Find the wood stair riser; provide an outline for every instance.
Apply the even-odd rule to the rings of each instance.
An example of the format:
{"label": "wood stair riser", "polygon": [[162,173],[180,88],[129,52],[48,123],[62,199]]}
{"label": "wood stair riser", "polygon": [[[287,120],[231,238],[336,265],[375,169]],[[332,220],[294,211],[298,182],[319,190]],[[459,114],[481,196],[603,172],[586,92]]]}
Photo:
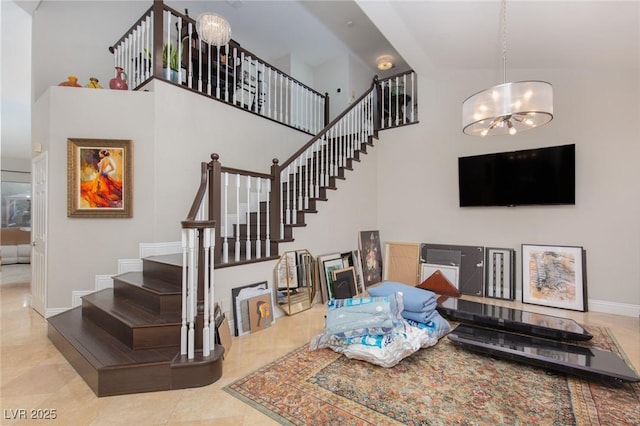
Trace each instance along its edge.
{"label": "wood stair riser", "polygon": [[173,294],[159,294],[154,292],[148,291],[143,287],[138,287],[122,281],[114,277],[114,293],[119,296],[127,299],[132,300],[150,310],[159,314],[172,313],[181,313],[182,305],[182,295],[180,291]]}
{"label": "wood stair riser", "polygon": [[132,349],[155,348],[179,346],[180,342],[180,324],[149,325],[144,327],[131,326],[121,319],[93,304],[83,298],[83,317],[87,318],[111,334],[123,343]]}
{"label": "wood stair riser", "polygon": [[164,280],[170,282],[181,283],[182,277],[182,267],[164,263],[159,262],[148,259],[143,259],[143,268],[144,274],[149,276]]}

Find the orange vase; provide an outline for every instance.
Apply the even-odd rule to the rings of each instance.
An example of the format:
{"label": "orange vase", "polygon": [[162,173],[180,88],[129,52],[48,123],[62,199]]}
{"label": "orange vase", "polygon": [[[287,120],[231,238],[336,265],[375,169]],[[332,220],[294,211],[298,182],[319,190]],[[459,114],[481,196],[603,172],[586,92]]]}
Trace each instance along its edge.
{"label": "orange vase", "polygon": [[68,75],[68,80],[60,83],[59,86],[72,87],[83,87],[78,83],[77,79],[78,80],[76,76],[70,75],[69,77]]}
{"label": "orange vase", "polygon": [[115,67],[117,73],[116,77],[110,80],[109,87],[114,90],[128,90],[128,86],[126,82],[127,76],[122,67]]}

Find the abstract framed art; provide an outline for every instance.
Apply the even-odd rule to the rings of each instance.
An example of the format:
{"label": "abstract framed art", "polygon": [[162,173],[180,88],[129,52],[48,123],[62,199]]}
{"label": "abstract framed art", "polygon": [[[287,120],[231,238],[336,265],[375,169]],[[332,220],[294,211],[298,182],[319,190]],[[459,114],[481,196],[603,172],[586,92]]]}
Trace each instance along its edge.
{"label": "abstract framed art", "polygon": [[104,218],[127,218],[132,217],[132,142],[127,140],[81,139],[68,139],[67,148],[67,187],[67,217]]}
{"label": "abstract framed art", "polygon": [[587,311],[586,282],[585,253],[582,247],[572,246],[555,246],[522,244],[522,284],[523,288],[522,297],[523,303],[527,303],[579,311]]}
{"label": "abstract framed art", "polygon": [[485,296],[487,297],[510,300],[515,300],[515,250],[508,248],[491,248],[487,247],[485,250]]}

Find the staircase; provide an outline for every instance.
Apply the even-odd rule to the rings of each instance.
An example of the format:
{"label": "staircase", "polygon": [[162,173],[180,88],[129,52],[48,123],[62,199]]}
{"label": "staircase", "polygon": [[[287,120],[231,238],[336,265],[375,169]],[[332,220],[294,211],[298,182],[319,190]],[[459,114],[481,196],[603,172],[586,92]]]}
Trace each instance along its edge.
{"label": "staircase", "polygon": [[[48,337],[98,396],[105,396],[206,386],[221,378],[223,347],[213,343],[213,325],[207,326],[208,311],[215,303],[212,263],[216,269],[278,258],[278,244],[293,241],[293,229],[306,226],[305,215],[317,212],[317,202],[328,200],[327,191],[338,189],[336,184],[373,145],[379,130],[417,122],[417,113],[400,119],[397,96],[395,115],[382,119],[384,94],[392,93],[392,87],[414,81],[413,71],[382,81],[374,80],[372,88],[281,165],[274,160],[269,174],[222,167],[216,154],[212,154],[210,162],[201,164],[201,182],[186,220],[182,221],[183,246],[189,253],[183,284],[183,254],[144,257],[142,272],[127,272],[113,277],[114,287],[83,296],[81,306],[49,318]],[[236,206],[243,197],[247,203],[245,223],[240,223],[240,212],[227,211],[230,174],[236,177]],[[236,223],[226,223],[229,215],[237,217]],[[242,194],[239,189],[241,178],[246,182]],[[393,111],[390,102],[386,109]]]}
{"label": "staircase", "polygon": [[81,306],[49,318],[48,337],[83,378],[98,397],[105,396],[196,387],[208,385],[218,380],[222,375],[222,347],[216,344],[209,356],[203,357],[201,352],[196,352],[195,358],[190,360],[180,354],[182,255],[154,256],[143,259],[143,271],[120,274],[113,277],[114,287],[96,292],[83,297]]}

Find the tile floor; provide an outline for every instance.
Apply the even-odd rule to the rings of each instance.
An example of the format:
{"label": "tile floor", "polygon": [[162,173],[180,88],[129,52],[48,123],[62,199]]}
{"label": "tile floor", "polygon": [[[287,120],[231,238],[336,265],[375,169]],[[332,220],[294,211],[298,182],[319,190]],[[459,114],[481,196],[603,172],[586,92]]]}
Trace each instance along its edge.
{"label": "tile floor", "polygon": [[[211,385],[201,388],[98,398],[57,350],[48,340],[46,321],[30,308],[29,286],[25,280],[14,282],[3,282],[0,288],[0,424],[121,425],[268,425],[276,423],[266,416],[223,391],[224,386],[308,342],[313,335],[322,332],[324,309],[321,305],[293,316],[277,318],[273,327],[251,335],[233,338],[232,346],[224,361],[222,379]],[[568,316],[586,325],[592,324],[606,326],[612,330],[636,370],[640,372],[640,319],[592,312],[586,313],[553,310],[527,305],[525,309],[560,316]],[[55,421],[11,419],[24,408],[29,416],[31,409],[56,410]],[[11,281],[6,265],[2,269],[0,280],[5,277]],[[502,302],[521,309],[522,304]]]}

